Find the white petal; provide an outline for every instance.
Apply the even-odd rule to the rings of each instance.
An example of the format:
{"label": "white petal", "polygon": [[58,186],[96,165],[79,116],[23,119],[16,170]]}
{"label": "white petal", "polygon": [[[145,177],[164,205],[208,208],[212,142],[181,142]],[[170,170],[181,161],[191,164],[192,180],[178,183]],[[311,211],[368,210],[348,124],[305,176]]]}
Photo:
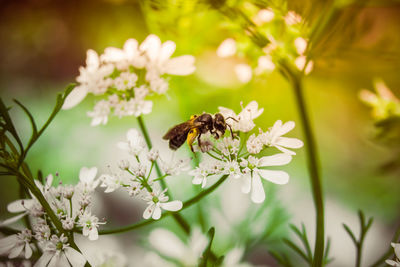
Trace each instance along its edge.
{"label": "white petal", "polygon": [[241,189],[242,193],[247,194],[250,192],[251,188],[251,179],[252,179],[250,174],[247,174],[243,176],[242,183],[243,181]]}
{"label": "white petal", "polygon": [[284,153],[280,153],[270,156],[265,156],[260,159],[258,166],[279,166],[287,164],[291,161],[292,158],[291,155],[289,155]]}
{"label": "white petal", "polygon": [[0,239],[0,254],[4,254],[9,253],[9,252],[15,245],[18,241],[17,239],[17,235],[13,235]]}
{"label": "white petal", "polygon": [[64,249],[65,253],[66,256],[73,267],[82,267],[85,265],[86,261],[86,260],[83,255],[74,249],[70,247],[68,247]]}
{"label": "white petal", "polygon": [[158,58],[160,53],[161,45],[161,41],[157,35],[151,34],[144,40],[140,46],[140,50],[145,51],[150,59],[152,61],[156,61]]}
{"label": "white petal", "polygon": [[263,108],[259,109],[258,110],[258,105],[257,101],[254,101],[254,100],[249,103],[248,104],[247,106],[242,110],[251,114],[251,119],[254,119],[258,117],[262,114],[264,110]]}
{"label": "white petal", "polygon": [[55,254],[51,260],[50,261],[47,267],[70,267],[70,264],[68,262],[64,253],[58,253],[60,254]]}
{"label": "white petal", "polygon": [[189,55],[183,55],[185,56],[181,56],[170,59],[166,64],[165,68],[165,73],[173,75],[180,75],[182,76],[192,74],[195,70],[196,69],[194,65],[195,59],[193,56]]}
{"label": "white petal", "polygon": [[15,247],[11,249],[9,256],[8,256],[10,259],[15,258],[19,256],[23,250],[25,246],[24,244],[19,244],[21,245],[15,246]]}
{"label": "white petal", "polygon": [[149,219],[153,213],[154,205],[155,204],[152,204],[148,206],[145,210],[143,214],[143,218],[145,219]]}
{"label": "white petal", "polygon": [[97,52],[91,49],[89,49],[88,51],[87,49],[86,65],[89,71],[90,69],[91,71],[98,68],[99,64],[99,58]]}
{"label": "white petal", "polygon": [[81,85],[74,88],[66,98],[62,107],[63,110],[69,109],[75,106],[81,102],[86,96],[88,92],[86,87]]}
{"label": "white petal", "polygon": [[40,267],[47,266],[47,265],[51,259],[54,255],[54,252],[51,252],[45,251],[39,259],[35,264],[33,267]]}
{"label": "white petal", "polygon": [[396,262],[392,260],[387,260],[385,262],[389,265],[394,266],[398,266],[400,265]]}
{"label": "white petal", "polygon": [[262,203],[265,199],[265,194],[263,186],[260,178],[257,174],[253,174],[252,182],[251,199],[254,203]]}
{"label": "white petal", "polygon": [[400,243],[398,243],[394,245],[394,250],[397,257],[398,258],[400,258]]}
{"label": "white petal", "polygon": [[276,144],[274,146],[279,150],[285,154],[292,155],[292,156],[297,154],[295,152],[285,148]]}
{"label": "white petal", "polygon": [[163,255],[172,258],[177,259],[181,259],[185,257],[186,247],[180,239],[171,232],[163,229],[155,229],[150,233],[149,240],[150,244],[158,251]]}
{"label": "white petal", "polygon": [[289,180],[289,174],[283,171],[273,170],[265,170],[259,169],[258,171],[260,176],[265,179],[273,183],[283,185],[283,184],[287,184]]}
{"label": "white petal", "polygon": [[174,42],[172,41],[167,41],[163,43],[161,49],[159,61],[162,62],[166,61],[167,60],[171,57],[174,52],[176,48],[176,46]]}
{"label": "white petal", "polygon": [[124,45],[124,50],[128,57],[132,57],[132,56],[136,55],[138,47],[138,41],[132,38],[126,41]]}
{"label": "white petal", "polygon": [[32,248],[31,248],[29,243],[26,243],[25,246],[25,258],[28,259],[32,256]]}
{"label": "white petal", "polygon": [[25,206],[27,202],[31,201],[31,199],[21,199],[12,202],[7,205],[7,210],[12,213],[16,213],[26,211],[26,206]]}
{"label": "white petal", "polygon": [[98,239],[98,231],[96,227],[93,228],[93,229],[89,231],[89,237],[88,235],[89,240],[93,241]]}
{"label": "white petal", "polygon": [[10,218],[0,223],[0,226],[8,225],[13,223],[19,220],[25,216],[26,214],[27,216],[27,212],[23,212],[25,213],[22,213],[16,216]]}
{"label": "white petal", "polygon": [[177,200],[174,201],[172,201],[164,203],[160,203],[161,208],[165,209],[163,210],[173,211],[177,211],[183,208],[183,203],[181,201]]}
{"label": "white petal", "polygon": [[293,148],[299,148],[303,147],[304,143],[300,140],[296,138],[280,137],[276,140],[276,142],[277,144],[284,147]]}
{"label": "white petal", "polygon": [[161,215],[161,208],[157,205],[156,205],[153,212],[152,217],[152,219],[156,220],[160,219]]}
{"label": "white petal", "polygon": [[84,167],[82,167],[80,171],[79,177],[80,181],[89,183],[93,181],[94,180],[97,173],[97,168],[95,167],[90,168]]}
{"label": "white petal", "polygon": [[280,129],[278,130],[276,134],[279,136],[283,135],[287,133],[292,130],[295,126],[295,122],[293,121],[289,121],[285,123],[284,123]]}

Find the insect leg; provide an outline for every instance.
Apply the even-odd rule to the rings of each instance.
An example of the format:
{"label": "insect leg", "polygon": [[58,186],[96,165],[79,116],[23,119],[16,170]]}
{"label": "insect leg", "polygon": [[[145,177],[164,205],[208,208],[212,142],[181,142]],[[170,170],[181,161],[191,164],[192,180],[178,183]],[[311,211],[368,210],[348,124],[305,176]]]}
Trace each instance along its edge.
{"label": "insect leg", "polygon": [[199,134],[199,130],[196,128],[194,128],[190,130],[187,136],[187,142],[192,152],[194,153],[194,151],[192,145],[196,138]]}

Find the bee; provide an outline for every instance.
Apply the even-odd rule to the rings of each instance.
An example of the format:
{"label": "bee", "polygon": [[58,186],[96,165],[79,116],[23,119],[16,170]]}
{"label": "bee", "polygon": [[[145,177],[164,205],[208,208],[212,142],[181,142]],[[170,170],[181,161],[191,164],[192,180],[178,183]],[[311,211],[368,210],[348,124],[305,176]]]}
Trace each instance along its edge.
{"label": "bee", "polygon": [[[222,114],[217,113],[213,116],[208,113],[204,113],[200,115],[192,115],[190,119],[183,123],[177,125],[171,128],[163,137],[164,140],[169,140],[169,145],[170,149],[175,150],[182,146],[186,140],[192,152],[194,151],[192,146],[197,137],[199,147],[201,147],[201,135],[209,132],[217,139],[224,135],[229,126],[233,139],[233,133],[231,128],[226,122],[226,120]],[[233,117],[228,117],[230,118],[236,121]]]}

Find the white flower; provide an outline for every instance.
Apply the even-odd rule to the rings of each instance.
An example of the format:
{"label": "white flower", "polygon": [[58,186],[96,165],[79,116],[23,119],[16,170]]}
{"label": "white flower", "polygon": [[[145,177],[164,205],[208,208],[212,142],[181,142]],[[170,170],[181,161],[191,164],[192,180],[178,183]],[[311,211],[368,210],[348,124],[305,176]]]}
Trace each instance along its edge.
{"label": "white flower", "polygon": [[176,160],[174,158],[175,153],[173,153],[173,155],[172,159],[168,162],[166,162],[160,159],[160,164],[161,168],[166,175],[171,175],[171,176],[175,175],[179,175],[182,172],[186,171],[190,168],[189,164],[191,160],[191,158],[184,159],[180,159]]}
{"label": "white flower", "polygon": [[149,241],[153,248],[163,256],[171,259],[175,262],[179,262],[179,266],[198,266],[200,258],[208,243],[208,238],[200,232],[199,228],[194,228],[192,232],[187,245],[171,232],[164,229],[156,229],[151,232],[149,237]]}
{"label": "white flower", "polygon": [[269,166],[279,166],[287,164],[291,161],[292,157],[287,154],[282,153],[271,156],[267,156],[260,158],[249,156],[247,163],[247,167],[251,170],[242,177],[243,181],[242,192],[246,194],[251,193],[251,200],[255,203],[262,203],[265,199],[265,194],[263,186],[260,177],[273,183],[282,185],[287,183],[289,180],[289,176],[286,172],[277,170],[269,170],[262,168]]}
{"label": "white flower", "polygon": [[254,23],[257,25],[261,25],[268,22],[272,21],[275,16],[274,12],[270,9],[269,8],[267,9],[263,9],[259,10],[259,11],[253,19]]}
{"label": "white flower", "polygon": [[[253,121],[263,113],[264,108],[258,109],[258,103],[255,101],[251,101],[247,106],[243,108],[241,112],[237,115],[233,110],[223,107],[219,107],[219,110],[226,120],[227,124],[231,126],[233,131],[237,131],[248,132],[253,129],[255,125]],[[229,120],[229,117],[234,118]]]}
{"label": "white flower", "polygon": [[173,201],[167,202],[169,199],[165,194],[165,193],[167,189],[163,190],[165,191],[155,190],[152,192],[148,192],[148,193],[143,199],[148,202],[148,207],[144,210],[143,217],[145,219],[150,219],[148,218],[152,217],[152,219],[157,220],[161,217],[161,209],[167,210],[170,211],[177,211],[181,209],[183,205],[182,202],[177,200]]}
{"label": "white flower", "polygon": [[242,175],[239,165],[237,161],[226,161],[228,162],[224,162],[222,166],[223,172],[223,174],[225,174],[229,175],[230,178],[240,178]]}
{"label": "white flower", "polygon": [[158,94],[165,94],[169,87],[169,86],[168,82],[164,79],[158,76],[154,76],[156,77],[152,77],[149,79],[150,87],[152,91],[157,93]]}
{"label": "white flower", "polygon": [[84,192],[91,192],[95,190],[95,189],[98,185],[100,181],[99,179],[95,179],[96,177],[97,172],[97,168],[95,167],[90,168],[84,167],[82,167],[79,174],[80,184],[79,188],[83,189]]}
{"label": "white flower", "polygon": [[109,47],[104,50],[104,54],[100,57],[102,62],[110,63],[115,64],[118,69],[127,69],[131,65],[139,69],[143,68],[146,62],[146,58],[142,54],[142,53],[139,49],[138,41],[134,39],[128,39],[125,43],[123,49],[115,48],[113,47]]}
{"label": "white flower", "polygon": [[173,58],[170,58],[174,52],[176,47],[175,43],[171,41],[167,41],[162,43],[158,36],[151,34],[143,41],[139,48],[142,51],[146,54],[147,58],[146,67],[148,71],[146,75],[147,77],[151,77],[155,72],[158,75],[166,74],[179,75],[189,75],[195,71],[194,60],[195,62],[194,56],[186,55]]}
{"label": "white flower", "polygon": [[293,155],[297,154],[294,152],[285,148],[290,148],[295,149],[303,147],[303,142],[296,138],[281,137],[290,131],[295,127],[295,123],[292,121],[287,122],[283,125],[281,120],[278,120],[268,132],[262,133],[259,137],[262,143],[267,146],[272,146],[287,154]]}
{"label": "white flower", "polygon": [[65,267],[70,267],[68,266],[77,267],[82,267],[86,264],[86,260],[83,255],[74,249],[69,246],[67,236],[66,238],[62,233],[60,237],[53,235],[50,240],[46,244],[42,255],[39,259],[35,264],[34,267],[50,266]]}
{"label": "white flower", "polygon": [[99,100],[94,107],[93,111],[87,112],[87,114],[88,116],[93,118],[91,122],[91,126],[96,126],[100,124],[104,124],[105,125],[108,121],[108,116],[110,112],[110,104],[108,101],[104,100]]}
{"label": "white flower", "polygon": [[128,151],[131,155],[137,156],[144,150],[146,146],[145,141],[141,134],[135,129],[129,129],[127,133],[127,142],[119,142],[117,145],[120,149]]}
{"label": "white flower", "polygon": [[90,92],[97,94],[101,94],[105,92],[110,85],[111,79],[103,79],[112,73],[113,69],[113,65],[106,65],[100,66],[99,55],[93,50],[88,50],[87,53],[86,63],[86,67],[79,67],[80,74],[77,78],[77,80],[80,84],[79,86],[75,87],[67,97],[63,105],[62,109],[69,109],[75,106],[81,102],[86,96]]}
{"label": "white flower", "polygon": [[264,145],[260,139],[258,135],[257,138],[255,134],[252,134],[248,139],[246,143],[246,145],[247,151],[251,154],[256,154],[260,153],[263,148]]}
{"label": "white flower", "polygon": [[386,263],[389,265],[393,266],[400,267],[400,260],[399,262],[400,256],[400,243],[391,243],[391,245],[394,249],[396,256],[396,261],[390,260],[386,260]]}
{"label": "white flower", "polygon": [[159,153],[157,149],[153,148],[147,153],[147,157],[149,161],[156,161],[159,156]]}
{"label": "white flower", "polygon": [[221,140],[222,141],[217,143],[217,149],[219,149],[223,155],[228,156],[232,155],[236,155],[239,149],[240,144],[240,140],[238,139],[232,139],[230,135],[229,137],[225,137]]}
{"label": "white flower", "polygon": [[30,211],[33,207],[35,205],[36,199],[23,199],[21,200],[17,200],[12,202],[7,205],[7,210],[12,213],[19,213],[19,214],[4,221],[0,223],[0,226],[8,225],[13,223],[19,220],[25,216],[25,215],[30,214]]}
{"label": "white flower", "polygon": [[32,238],[32,234],[30,230],[26,229],[24,229],[24,230],[17,234],[11,235],[5,238],[1,239],[0,240],[0,254],[3,255],[8,255],[8,258],[12,259],[17,257],[22,254],[23,254],[26,259],[30,258],[32,254],[32,250],[30,242],[31,242]]}
{"label": "white flower", "polygon": [[138,182],[130,182],[128,187],[126,188],[130,197],[133,197],[138,195],[142,193],[141,184]]}
{"label": "white flower", "polygon": [[65,219],[61,220],[63,228],[67,230],[71,230],[74,228],[75,222],[74,224],[74,219],[73,219],[70,217],[66,217]]}
{"label": "white flower", "polygon": [[217,53],[217,56],[223,58],[233,56],[236,52],[236,42],[234,39],[230,38],[226,39],[219,45],[219,46],[216,53]]}
{"label": "white flower", "polygon": [[248,83],[252,78],[252,69],[248,64],[240,63],[242,64],[237,64],[234,68],[234,70],[240,82],[244,83]]}
{"label": "white flower", "polygon": [[100,187],[104,187],[107,188],[103,191],[106,193],[114,192],[116,190],[126,183],[125,179],[123,176],[115,174],[112,175],[108,174],[104,174],[99,177],[101,178],[99,178],[101,181]]}
{"label": "white flower", "polygon": [[138,77],[135,73],[127,72],[122,72],[120,75],[113,80],[114,86],[115,86],[117,90],[124,91],[131,89],[135,86],[138,79]]}
{"label": "white flower", "polygon": [[203,189],[206,185],[207,181],[207,177],[215,174],[216,165],[220,164],[218,163],[220,162],[212,161],[203,161],[201,162],[200,162],[199,166],[189,172],[188,174],[194,177],[192,181],[193,184],[201,184]]}
{"label": "white flower", "polygon": [[99,224],[105,224],[105,222],[99,222],[99,220],[96,216],[92,215],[89,211],[85,211],[82,215],[79,216],[79,219],[78,224],[83,228],[82,230],[83,236],[88,236],[89,240],[97,240],[98,238],[98,230]]}

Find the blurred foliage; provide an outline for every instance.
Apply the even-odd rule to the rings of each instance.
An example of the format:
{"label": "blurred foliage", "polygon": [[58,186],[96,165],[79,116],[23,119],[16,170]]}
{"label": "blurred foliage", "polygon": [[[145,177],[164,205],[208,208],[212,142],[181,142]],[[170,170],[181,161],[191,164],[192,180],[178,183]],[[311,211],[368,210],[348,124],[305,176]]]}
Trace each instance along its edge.
{"label": "blurred foliage", "polygon": [[[257,77],[244,86],[238,82],[231,66],[241,59],[218,59],[215,53],[217,46],[229,36],[233,24],[220,9],[223,5],[234,8],[243,4],[241,0],[217,1],[152,0],[146,1],[112,0],[104,1],[54,1],[28,0],[23,1],[3,1],[0,10],[1,19],[0,30],[0,82],[1,94],[9,104],[12,98],[17,98],[29,108],[40,125],[49,116],[55,94],[78,75],[78,67],[84,64],[86,50],[90,48],[100,51],[109,46],[121,47],[127,38],[143,40],[148,33],[155,33],[164,41],[170,39],[177,43],[177,54],[193,54],[196,58],[197,73],[187,78],[171,78],[168,96],[156,98],[152,114],[145,117],[155,143],[163,144],[160,136],[172,125],[204,111],[215,113],[219,105],[239,110],[241,100],[245,104],[254,99],[266,110],[256,123],[266,129],[277,119],[298,121],[295,103],[289,85],[276,71],[267,77]],[[314,72],[305,80],[306,96],[318,142],[324,179],[324,188],[328,196],[338,200],[354,210],[360,208],[389,223],[400,217],[398,209],[400,202],[398,173],[382,172],[381,165],[389,161],[387,168],[398,167],[400,163],[394,146],[379,146],[374,139],[373,122],[366,107],[361,104],[357,96],[359,89],[372,87],[371,78],[380,77],[400,96],[400,80],[398,73],[400,66],[400,2],[395,0],[373,1],[341,1],[289,0],[286,7],[283,0],[253,0],[251,4],[257,7],[272,6],[293,10],[302,15],[311,27],[310,39],[317,45],[312,47],[311,56],[315,63]],[[106,127],[92,128],[85,113],[95,101],[89,97],[75,109],[61,112],[27,158],[34,172],[41,168],[44,174],[59,172],[62,180],[68,183],[78,180],[78,170],[83,166],[104,166],[119,159],[114,144],[123,138],[126,130],[136,125],[133,118],[112,119]],[[300,152],[290,168],[291,181],[308,193],[308,183],[305,166],[304,152]],[[0,188],[0,214],[5,215],[5,205],[17,196],[16,182],[9,180],[9,185]],[[11,113],[17,120],[17,126],[25,133],[31,130],[21,110],[12,109]],[[379,122],[379,128],[396,124],[391,133],[398,137],[398,121]],[[281,223],[287,219],[283,209],[274,203],[272,214],[283,216]],[[184,191],[172,193],[179,196],[190,190],[190,181],[182,181]],[[194,207],[183,215],[195,216]],[[293,132],[293,136],[300,136],[300,126]],[[242,24],[245,19],[239,16],[237,20]],[[268,222],[273,227],[276,222]]]}

